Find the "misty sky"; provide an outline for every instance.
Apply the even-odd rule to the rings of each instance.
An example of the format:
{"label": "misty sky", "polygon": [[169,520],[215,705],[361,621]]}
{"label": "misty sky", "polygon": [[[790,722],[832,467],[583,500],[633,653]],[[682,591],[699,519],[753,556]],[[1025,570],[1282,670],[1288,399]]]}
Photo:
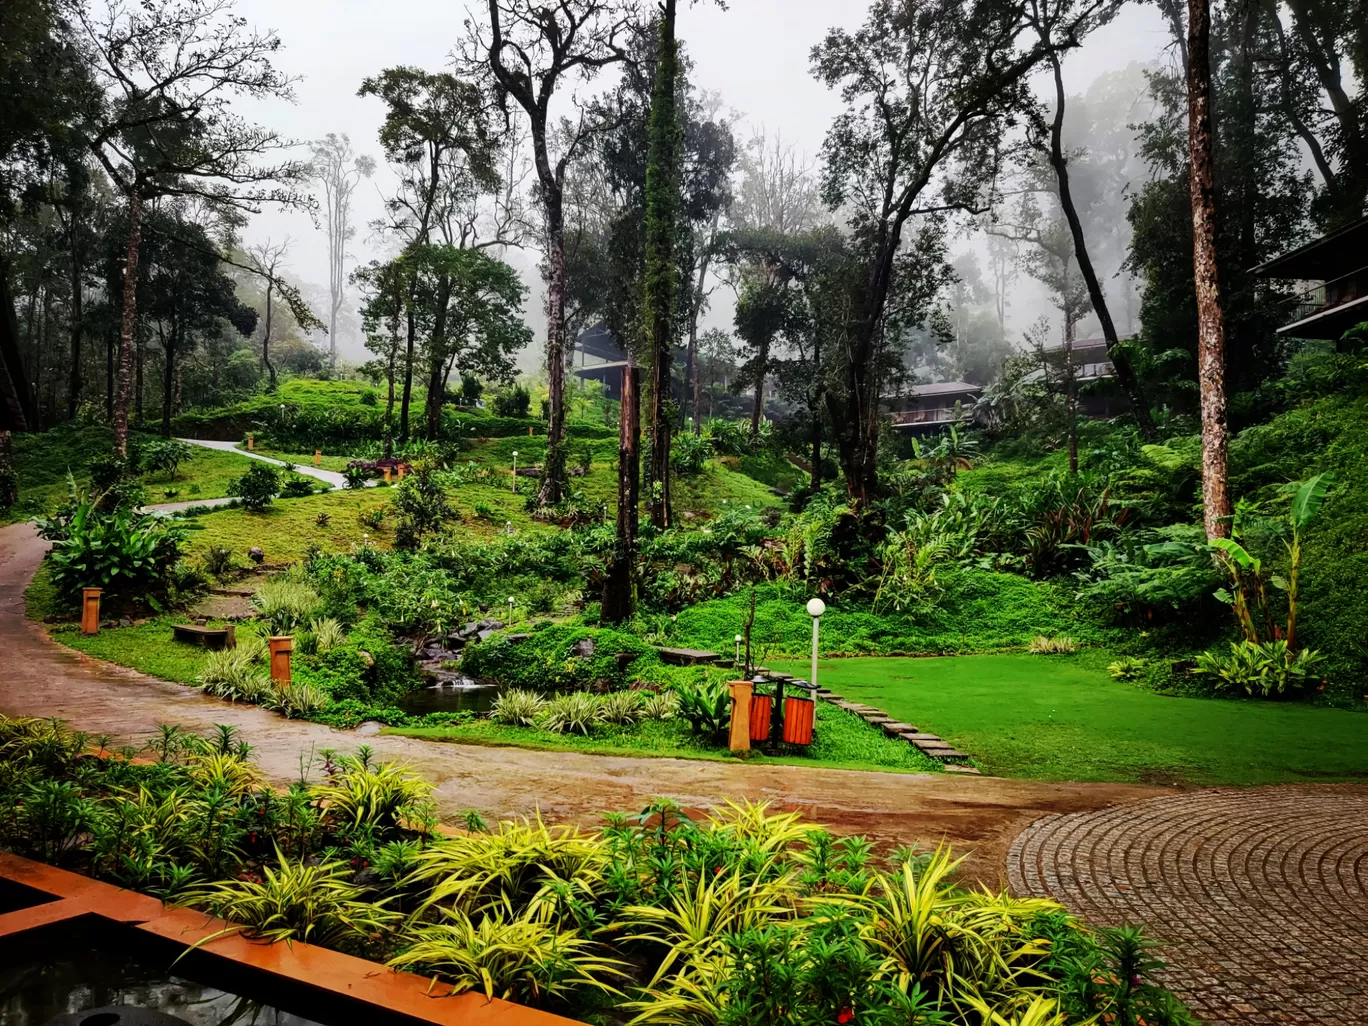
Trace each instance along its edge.
{"label": "misty sky", "polygon": [[[277,62],[282,70],[299,76],[296,105],[276,104],[244,108],[244,113],[294,139],[309,140],[330,132],[347,133],[357,151],[381,158],[375,135],[383,113],[380,101],[355,96],[362,79],[386,67],[405,63],[435,70],[446,66],[456,41],[462,36],[468,6],[483,5],[440,0],[239,0],[238,10],[253,26],[277,30],[284,45]],[[854,29],[863,19],[867,3],[832,0],[730,0],[727,12],[707,2],[681,6],[678,30],[694,63],[697,87],[721,92],[727,105],[745,119],[738,136],[748,137],[750,125],[761,126],[815,158],[840,99],[809,76],[808,51],[835,24]],[[1065,61],[1066,86],[1071,94],[1082,93],[1097,74],[1156,59],[1168,38],[1155,7],[1132,3],[1112,24],[1097,31]],[[326,240],[305,215],[266,211],[244,231],[248,243],[290,234],[296,241],[288,263],[294,275],[327,288]],[[380,255],[381,247],[364,225],[382,211],[382,192],[392,184],[381,163],[381,173],[358,189],[356,203],[360,229],[350,249],[356,262]],[[1014,304],[1013,323],[1022,326],[1034,317],[1029,285]],[[718,295],[707,321],[728,328],[729,303]],[[534,285],[536,253],[509,258]],[[540,310],[529,310],[528,322],[540,329]],[[533,367],[536,358],[529,352],[523,365]]]}

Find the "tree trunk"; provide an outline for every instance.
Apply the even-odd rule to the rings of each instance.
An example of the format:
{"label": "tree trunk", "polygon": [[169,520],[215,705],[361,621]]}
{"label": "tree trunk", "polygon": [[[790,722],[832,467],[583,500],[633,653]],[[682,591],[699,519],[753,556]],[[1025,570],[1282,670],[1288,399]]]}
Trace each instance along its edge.
{"label": "tree trunk", "polygon": [[[274,280],[271,276],[267,281],[264,331],[262,345],[262,361],[268,373],[269,391],[273,392],[277,391],[277,372],[269,357],[269,348],[271,340],[272,325]],[[271,274],[275,274],[273,268]]]}
{"label": "tree trunk", "polygon": [[[0,510],[7,510],[17,503],[18,499],[17,479],[14,474],[12,460],[12,434],[10,428],[0,428]],[[0,362],[0,379],[7,374],[3,362]],[[2,317],[4,311],[0,311]]]}
{"label": "tree trunk", "polygon": [[1064,322],[1063,359],[1066,401],[1067,429],[1067,446],[1070,474],[1076,476],[1078,472],[1078,450],[1077,383],[1073,358],[1073,346],[1076,328],[1076,318],[1066,311]]}
{"label": "tree trunk", "polygon": [[142,198],[135,184],[127,194],[128,227],[129,233],[123,272],[121,317],[118,347],[117,384],[114,394],[112,421],[115,453],[122,458],[126,458],[129,426],[129,418],[134,382],[134,333],[137,322],[137,298],[138,264],[141,236]]}
{"label": "tree trunk", "polygon": [[447,275],[439,277],[433,333],[429,343],[429,369],[426,408],[426,439],[434,442],[440,434],[446,362],[446,343],[447,309],[450,299],[452,283]]}
{"label": "tree trunk", "polygon": [[413,306],[414,298],[413,288],[410,288],[407,322],[406,356],[404,366],[404,380],[402,392],[400,420],[400,444],[408,442],[410,425],[410,409],[416,337],[416,324]]}
{"label": "tree trunk", "polygon": [[763,339],[757,351],[757,370],[754,383],[754,393],[750,424],[750,437],[753,442],[758,437],[760,420],[763,410],[764,383],[767,376],[769,344],[769,339]]}
{"label": "tree trunk", "polygon": [[814,494],[821,488],[821,458],[822,436],[821,410],[822,402],[821,352],[820,343],[814,333],[813,361],[814,371],[816,377],[810,409],[812,420],[812,446],[811,489]]}
{"label": "tree trunk", "polygon": [[7,429],[23,431],[32,429],[37,420],[34,400],[24,370],[20,347],[19,330],[10,288],[8,259],[0,252],[0,407],[0,425]]}
{"label": "tree trunk", "polygon": [[553,192],[543,192],[547,226],[547,259],[548,265],[546,306],[547,318],[548,431],[544,469],[537,499],[539,505],[555,505],[563,499],[565,484],[565,399],[564,388],[566,341],[566,290],[567,286],[562,196],[558,185]]}
{"label": "tree trunk", "polygon": [[169,338],[162,334],[160,323],[158,328],[163,347],[164,357],[163,380],[163,397],[161,427],[162,436],[169,439],[171,435],[171,423],[175,370],[175,359],[177,347],[177,328],[174,320]]}
{"label": "tree trunk", "polygon": [[69,234],[69,244],[71,252],[71,273],[70,357],[71,363],[68,383],[67,420],[73,420],[77,414],[82,388],[82,343],[83,323],[82,248],[80,239],[79,220],[80,206],[75,206],[71,214],[71,228]]}
{"label": "tree trunk", "polygon": [[1190,193],[1193,225],[1194,279],[1198,319],[1198,377],[1201,399],[1202,429],[1202,472],[1204,523],[1208,538],[1230,537],[1231,503],[1228,486],[1228,453],[1224,372],[1224,326],[1218,275],[1212,150],[1211,91],[1209,60],[1210,32],[1209,0],[1188,0],[1187,84],[1189,117]]}
{"label": "tree trunk", "polygon": [[1082,225],[1072,195],[1067,162],[1062,145],[1062,130],[1065,108],[1065,93],[1061,67],[1057,53],[1052,51],[1051,60],[1056,92],[1056,104],[1052,123],[1049,158],[1057,178],[1060,203],[1072,236],[1074,252],[1087,288],[1092,307],[1098,318],[1119,385],[1126,397],[1143,439],[1148,442],[1156,441],[1157,433],[1143,389],[1126,353],[1121,350],[1118,335],[1088,251]]}
{"label": "tree trunk", "polygon": [[634,499],[634,469],[637,459],[636,395],[638,371],[629,365],[622,369],[622,395],[620,404],[616,531],[614,546],[605,574],[600,621],[611,624],[618,624],[631,619],[635,610],[634,579],[635,540],[637,511]]}
{"label": "tree trunk", "polygon": [[390,324],[391,334],[387,365],[387,397],[384,424],[384,458],[391,458],[393,451],[393,416],[395,401],[395,387],[396,365],[399,343],[399,312],[401,301],[401,292],[396,284],[393,313]]}

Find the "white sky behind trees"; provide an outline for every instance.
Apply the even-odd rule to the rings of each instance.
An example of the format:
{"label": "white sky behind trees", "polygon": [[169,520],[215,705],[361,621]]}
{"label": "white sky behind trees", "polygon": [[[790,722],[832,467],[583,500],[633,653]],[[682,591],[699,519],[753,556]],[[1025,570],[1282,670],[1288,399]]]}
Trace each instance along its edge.
{"label": "white sky behind trees", "polygon": [[[435,70],[446,68],[469,9],[476,18],[484,4],[439,0],[238,0],[238,12],[257,28],[276,30],[283,43],[277,66],[301,79],[296,87],[298,103],[244,107],[243,113],[303,143],[331,132],[347,133],[356,152],[377,158],[378,174],[358,188],[354,199],[357,233],[349,248],[349,268],[393,251],[393,245],[372,237],[368,224],[382,213],[383,196],[394,184],[375,137],[383,114],[381,101],[355,95],[363,78],[400,63]],[[726,106],[739,116],[738,141],[748,138],[753,126],[781,138],[816,164],[825,132],[841,101],[809,75],[808,53],[832,25],[855,29],[862,21],[868,6],[863,0],[731,0],[725,12],[710,2],[681,5],[678,31],[694,64],[694,86],[722,93]],[[1064,67],[1068,94],[1081,95],[1099,74],[1158,59],[1169,38],[1155,7],[1134,3],[1067,57]],[[243,235],[248,245],[289,235],[296,240],[287,261],[292,277],[327,288],[327,239],[302,213],[268,210],[253,218]],[[512,252],[506,255],[532,289],[525,314],[538,339],[519,362],[527,370],[539,364],[543,322],[536,251]],[[1047,307],[1046,297],[1023,276],[1016,285],[1008,325],[1015,336]],[[705,325],[730,329],[730,295],[725,288],[715,291]],[[359,339],[339,338],[339,353],[353,360],[364,358]],[[955,252],[975,244],[967,237],[953,245]],[[1121,286],[1115,281],[1106,284],[1109,297]]]}

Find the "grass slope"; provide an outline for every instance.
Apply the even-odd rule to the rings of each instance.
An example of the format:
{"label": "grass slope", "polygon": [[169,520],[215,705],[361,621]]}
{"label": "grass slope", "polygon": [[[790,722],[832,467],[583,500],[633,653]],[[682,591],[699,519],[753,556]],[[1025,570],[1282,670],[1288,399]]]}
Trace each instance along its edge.
{"label": "grass slope", "polygon": [[[20,489],[19,503],[8,513],[7,523],[50,512],[67,498],[69,491],[67,472],[82,489],[89,484],[88,463],[95,457],[108,454],[112,447],[112,434],[104,426],[82,426],[67,424],[42,434],[16,435],[14,441],[14,463]],[[227,497],[231,483],[253,464],[246,456],[195,447],[173,479],[168,473],[143,474],[135,482],[145,488],[151,502],[178,501]],[[167,497],[168,489],[176,493]]]}
{"label": "grass slope", "polygon": [[[1361,779],[1368,775],[1368,721],[1362,714],[1299,704],[1165,696],[1111,679],[1103,669],[1109,656],[1095,649],[1070,658],[1008,654],[919,659],[869,658],[820,662],[820,682],[849,699],[862,701],[946,738],[971,755],[987,773],[1052,780],[1189,782],[1200,784],[1261,784],[1312,780]],[[769,665],[807,675],[809,664],[796,661]]]}

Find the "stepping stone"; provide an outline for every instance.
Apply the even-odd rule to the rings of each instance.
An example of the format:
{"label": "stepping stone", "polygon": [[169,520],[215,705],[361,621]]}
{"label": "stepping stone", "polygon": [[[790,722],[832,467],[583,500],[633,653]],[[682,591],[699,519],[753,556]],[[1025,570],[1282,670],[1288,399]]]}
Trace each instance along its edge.
{"label": "stepping stone", "polygon": [[943,739],[936,735],[932,734],[915,732],[915,727],[911,732],[907,732],[900,735],[903,739],[913,743],[926,742],[938,742],[943,743]]}
{"label": "stepping stone", "polygon": [[879,726],[894,721],[887,714],[876,712],[872,713],[862,712],[860,715],[863,720],[870,725]]}
{"label": "stepping stone", "polygon": [[943,768],[944,772],[954,773],[976,775],[981,775],[981,771],[977,767],[954,764],[946,764]]}
{"label": "stepping stone", "polygon": [[913,742],[916,747],[925,754],[935,756],[939,756],[943,753],[948,753],[956,751],[953,746],[943,741],[935,742]]}
{"label": "stepping stone", "polygon": [[904,733],[914,731],[915,727],[912,725],[895,721],[891,721],[881,724],[883,731],[891,737],[898,737]]}
{"label": "stepping stone", "polygon": [[834,700],[832,704],[845,711],[855,713],[864,708],[854,703],[849,702],[842,700]]}

